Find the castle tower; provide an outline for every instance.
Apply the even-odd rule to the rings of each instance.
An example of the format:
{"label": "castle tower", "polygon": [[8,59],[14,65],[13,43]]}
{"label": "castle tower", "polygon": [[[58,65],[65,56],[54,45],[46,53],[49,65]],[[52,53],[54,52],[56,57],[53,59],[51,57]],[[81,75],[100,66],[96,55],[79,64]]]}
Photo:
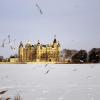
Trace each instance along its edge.
{"label": "castle tower", "polygon": [[21,40],[19,47],[19,52],[18,50],[19,58],[19,62],[22,62],[24,60],[23,57],[24,55],[23,54],[24,50],[22,41]]}
{"label": "castle tower", "polygon": [[28,41],[25,46],[25,55],[24,53],[26,60],[27,61],[29,61],[27,62],[32,61],[32,52],[31,48],[32,44],[30,41]]}
{"label": "castle tower", "polygon": [[38,40],[36,53],[36,61],[39,62],[41,58],[41,50],[40,45],[41,47],[39,40]]}
{"label": "castle tower", "polygon": [[55,34],[53,42],[53,46],[54,58],[53,60],[57,62],[59,61],[60,53],[60,44],[58,40],[57,42],[56,36]]}
{"label": "castle tower", "polygon": [[56,35],[55,34],[53,42],[53,46],[56,47],[57,45]]}
{"label": "castle tower", "polygon": [[59,62],[60,59],[58,58],[60,58],[61,46],[58,40],[57,47],[57,61]]}

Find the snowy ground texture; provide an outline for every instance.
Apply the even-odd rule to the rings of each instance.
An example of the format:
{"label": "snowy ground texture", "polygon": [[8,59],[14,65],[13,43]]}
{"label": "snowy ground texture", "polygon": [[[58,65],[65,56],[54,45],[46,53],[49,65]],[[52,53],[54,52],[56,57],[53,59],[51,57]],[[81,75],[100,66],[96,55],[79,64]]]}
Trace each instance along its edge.
{"label": "snowy ground texture", "polygon": [[17,94],[20,94],[22,98],[22,100],[100,100],[100,64],[48,64],[47,66],[44,64],[27,64],[12,65],[2,65],[1,63],[0,68],[0,91],[2,90],[6,90],[8,89],[7,93],[1,96],[5,97],[8,96],[8,95],[12,97],[12,99],[10,100],[14,100],[13,99],[13,97]]}

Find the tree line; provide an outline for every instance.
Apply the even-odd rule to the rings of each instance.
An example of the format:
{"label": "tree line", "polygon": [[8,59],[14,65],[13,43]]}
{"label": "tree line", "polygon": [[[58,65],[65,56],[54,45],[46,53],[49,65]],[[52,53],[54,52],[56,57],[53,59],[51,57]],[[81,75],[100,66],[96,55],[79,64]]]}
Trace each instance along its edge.
{"label": "tree line", "polygon": [[63,57],[66,62],[67,59],[68,62],[77,63],[100,63],[100,48],[92,48],[91,50],[87,52],[86,50],[78,50],[80,51],[75,50],[63,49],[62,54]]}

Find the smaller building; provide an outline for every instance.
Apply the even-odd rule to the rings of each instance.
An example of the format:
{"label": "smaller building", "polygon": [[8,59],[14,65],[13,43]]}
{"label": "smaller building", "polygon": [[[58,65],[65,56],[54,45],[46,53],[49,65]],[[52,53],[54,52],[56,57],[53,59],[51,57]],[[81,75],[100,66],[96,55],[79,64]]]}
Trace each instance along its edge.
{"label": "smaller building", "polygon": [[3,56],[0,56],[0,62],[4,61],[3,60]]}
{"label": "smaller building", "polygon": [[99,63],[100,61],[100,48],[94,48],[90,50],[89,53],[89,57],[88,58],[89,62],[94,63]]}
{"label": "smaller building", "polygon": [[18,58],[10,58],[10,63],[18,63],[19,59],[18,61]]}
{"label": "smaller building", "polygon": [[71,49],[73,50],[70,49],[63,49],[61,53],[61,58],[62,62],[66,62],[67,63],[72,62],[72,59],[73,55],[74,55],[79,51],[75,50]]}

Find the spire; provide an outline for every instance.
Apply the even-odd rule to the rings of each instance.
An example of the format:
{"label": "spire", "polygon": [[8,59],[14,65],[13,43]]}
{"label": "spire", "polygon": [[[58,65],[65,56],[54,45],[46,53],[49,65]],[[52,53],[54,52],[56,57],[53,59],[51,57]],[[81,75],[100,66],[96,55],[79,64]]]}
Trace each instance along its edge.
{"label": "spire", "polygon": [[23,47],[23,44],[21,40],[19,47],[19,48]]}
{"label": "spire", "polygon": [[60,46],[59,40],[58,42],[58,46]]}
{"label": "spire", "polygon": [[37,45],[39,45],[40,44],[39,39]]}
{"label": "spire", "polygon": [[57,35],[54,35],[54,39],[53,43],[57,43],[56,36]]}

